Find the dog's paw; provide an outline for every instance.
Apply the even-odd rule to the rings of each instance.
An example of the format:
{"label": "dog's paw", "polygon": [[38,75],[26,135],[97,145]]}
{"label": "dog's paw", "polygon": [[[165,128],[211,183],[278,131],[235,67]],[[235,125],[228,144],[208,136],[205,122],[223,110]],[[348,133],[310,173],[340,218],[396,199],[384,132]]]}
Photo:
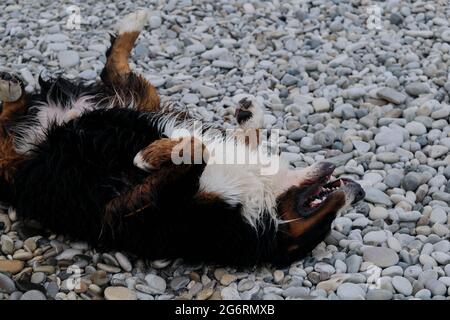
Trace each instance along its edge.
{"label": "dog's paw", "polygon": [[0,101],[7,102],[14,102],[20,99],[22,95],[24,88],[22,79],[18,76],[14,74],[6,72],[0,72]]}
{"label": "dog's paw", "polygon": [[236,111],[235,116],[240,128],[245,129],[262,129],[264,122],[264,113],[262,108],[256,100],[256,99],[245,97],[239,101],[239,105]]}
{"label": "dog's paw", "polygon": [[157,170],[164,166],[170,165],[189,164],[196,164],[199,160],[201,164],[204,158],[205,148],[202,142],[193,137],[180,137],[182,138],[173,139],[165,138],[157,140],[139,152],[135,157],[133,161],[134,165],[145,171]]}
{"label": "dog's paw", "polygon": [[127,15],[121,20],[117,26],[117,30],[120,36],[120,34],[121,34],[133,32],[141,32],[147,22],[148,16],[148,11],[146,10],[138,10]]}

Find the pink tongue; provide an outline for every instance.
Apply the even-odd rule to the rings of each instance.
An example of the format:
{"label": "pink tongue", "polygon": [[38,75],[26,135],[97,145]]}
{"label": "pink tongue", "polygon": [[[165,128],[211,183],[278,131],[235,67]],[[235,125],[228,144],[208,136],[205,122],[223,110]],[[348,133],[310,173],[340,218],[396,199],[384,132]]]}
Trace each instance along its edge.
{"label": "pink tongue", "polygon": [[315,207],[319,205],[321,202],[321,201],[317,199],[313,201],[310,203],[311,208],[312,207]]}

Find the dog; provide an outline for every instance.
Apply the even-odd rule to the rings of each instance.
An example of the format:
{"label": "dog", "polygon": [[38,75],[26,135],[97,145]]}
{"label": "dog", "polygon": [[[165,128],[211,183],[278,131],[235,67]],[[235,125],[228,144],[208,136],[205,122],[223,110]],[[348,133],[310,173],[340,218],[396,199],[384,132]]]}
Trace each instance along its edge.
{"label": "dog", "polygon": [[[360,185],[348,179],[329,181],[335,166],[324,161],[302,169],[291,169],[287,161],[277,153],[264,156],[278,165],[276,171],[265,175],[262,163],[219,163],[210,159],[222,156],[229,146],[242,153],[261,155],[263,146],[260,136],[250,140],[251,134],[262,130],[264,112],[259,101],[251,96],[240,100],[236,113],[238,128],[232,139],[211,125],[195,130],[192,115],[169,104],[162,104],[155,88],[143,77],[133,72],[128,63],[130,53],[147,19],[147,12],[142,10],[127,15],[118,25],[116,33],[112,36],[100,82],[89,85],[71,82],[61,77],[40,80],[40,92],[26,94],[22,79],[12,73],[3,72],[0,76],[0,99],[2,103],[0,118],[0,200],[12,206],[20,218],[36,220],[52,231],[85,241],[103,250],[122,250],[148,259],[181,258],[191,263],[204,262],[235,266],[249,266],[267,263],[286,265],[307,255],[330,231],[333,220],[340,210],[364,198],[364,192]],[[177,164],[174,155],[183,157]]]}

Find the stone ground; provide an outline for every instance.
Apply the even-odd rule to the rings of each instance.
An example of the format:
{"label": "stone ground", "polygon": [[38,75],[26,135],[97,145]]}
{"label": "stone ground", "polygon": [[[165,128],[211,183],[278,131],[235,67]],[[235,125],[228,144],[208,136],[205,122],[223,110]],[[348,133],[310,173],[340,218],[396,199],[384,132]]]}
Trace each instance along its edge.
{"label": "stone ground", "polygon": [[[118,252],[99,252],[82,242],[72,243],[57,235],[48,235],[20,225],[13,213],[0,213],[0,299],[397,299],[450,299],[449,215],[450,191],[450,127],[449,123],[450,7],[447,1],[409,1],[389,0],[383,3],[364,0],[324,1],[188,0],[150,1],[88,1],[57,3],[53,1],[4,1],[0,5],[0,65],[20,72],[30,90],[37,88],[37,76],[43,69],[53,72],[65,69],[69,77],[93,81],[102,69],[110,31],[117,19],[139,7],[152,9],[148,25],[134,51],[134,68],[147,76],[163,94],[180,101],[206,120],[232,127],[236,96],[250,92],[265,104],[265,127],[281,129],[281,148],[294,166],[301,167],[326,158],[337,165],[335,176],[347,176],[361,182],[367,193],[365,200],[336,219],[332,232],[307,258],[279,271],[269,266],[250,270],[237,270],[206,265],[188,266],[179,261],[146,261]],[[66,11],[70,4],[78,5],[81,16],[80,30],[66,29],[70,17]],[[82,283],[74,289],[72,281],[79,270]]]}

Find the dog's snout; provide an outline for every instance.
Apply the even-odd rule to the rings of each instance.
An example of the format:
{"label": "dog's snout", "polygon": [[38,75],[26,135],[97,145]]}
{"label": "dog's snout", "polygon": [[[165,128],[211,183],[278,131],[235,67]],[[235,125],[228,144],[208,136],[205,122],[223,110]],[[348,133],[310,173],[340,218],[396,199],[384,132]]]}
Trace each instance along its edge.
{"label": "dog's snout", "polygon": [[322,178],[328,177],[331,176],[335,168],[335,165],[329,162],[320,162],[315,165],[314,166],[314,173],[317,177]]}
{"label": "dog's snout", "polygon": [[333,163],[329,162],[322,162],[318,164],[321,166],[321,171],[329,175],[331,175],[335,169],[335,165]]}

